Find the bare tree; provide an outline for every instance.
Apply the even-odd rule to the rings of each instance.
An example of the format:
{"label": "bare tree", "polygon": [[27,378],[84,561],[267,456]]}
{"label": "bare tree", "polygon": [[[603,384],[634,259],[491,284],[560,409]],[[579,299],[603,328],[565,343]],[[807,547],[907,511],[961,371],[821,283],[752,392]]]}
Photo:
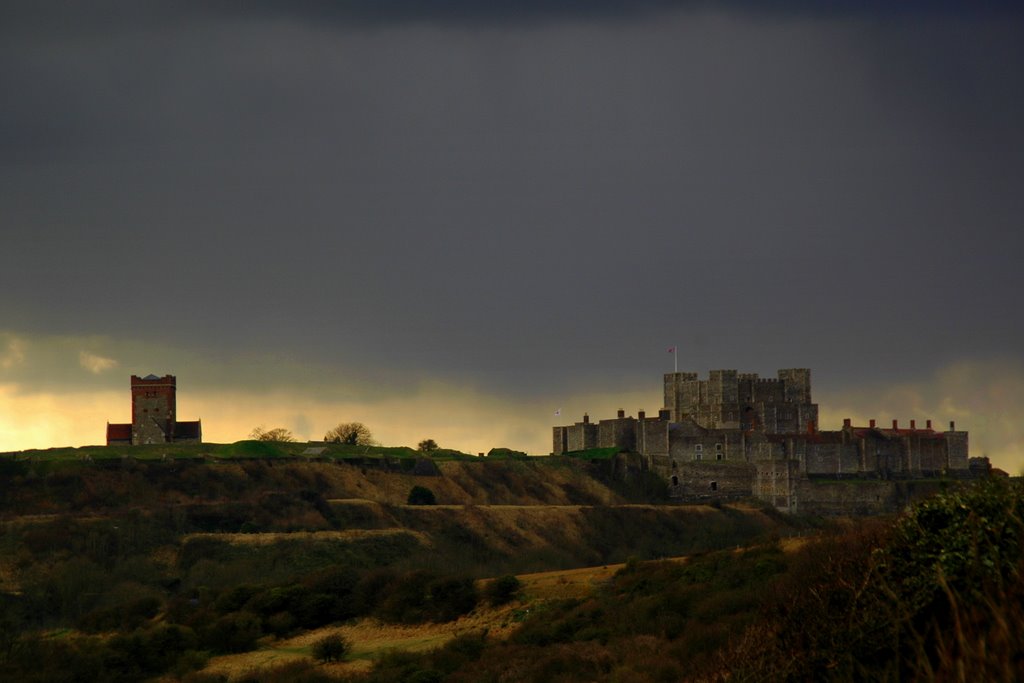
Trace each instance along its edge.
{"label": "bare tree", "polygon": [[261,426],[253,429],[249,437],[254,440],[265,441],[288,442],[293,442],[296,440],[291,431],[282,427],[274,428],[267,430]]}
{"label": "bare tree", "polygon": [[357,422],[350,422],[348,423],[341,423],[327,432],[324,437],[324,442],[330,442],[351,445],[375,445],[371,432],[363,423]]}

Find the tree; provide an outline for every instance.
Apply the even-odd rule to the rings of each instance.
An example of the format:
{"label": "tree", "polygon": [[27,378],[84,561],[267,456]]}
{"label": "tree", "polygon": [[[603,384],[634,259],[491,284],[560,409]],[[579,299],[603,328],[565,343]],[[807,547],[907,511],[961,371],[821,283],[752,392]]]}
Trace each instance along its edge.
{"label": "tree", "polygon": [[358,422],[340,423],[324,435],[324,442],[340,443],[350,445],[375,445],[371,432],[363,423]]}
{"label": "tree", "polygon": [[343,637],[337,634],[331,634],[315,642],[312,647],[312,653],[317,660],[323,662],[339,661],[343,660],[350,650],[352,645]]}
{"label": "tree", "polygon": [[484,594],[491,606],[499,606],[508,603],[519,591],[521,587],[521,583],[518,578],[513,575],[505,575],[495,579],[488,583],[484,591]]}
{"label": "tree", "polygon": [[267,430],[261,426],[253,429],[249,438],[260,441],[293,442],[296,440],[291,431],[282,427],[274,428]]}
{"label": "tree", "polygon": [[432,439],[426,439],[418,443],[417,449],[421,452],[429,452],[437,450],[439,447],[437,443]]}
{"label": "tree", "polygon": [[410,490],[407,501],[408,505],[436,505],[436,500],[434,493],[428,488],[417,485]]}

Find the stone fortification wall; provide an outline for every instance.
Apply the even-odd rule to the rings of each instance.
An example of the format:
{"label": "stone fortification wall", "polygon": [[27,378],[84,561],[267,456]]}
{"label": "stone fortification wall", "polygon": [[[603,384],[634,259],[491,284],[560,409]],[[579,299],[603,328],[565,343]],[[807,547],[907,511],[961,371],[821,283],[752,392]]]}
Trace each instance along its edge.
{"label": "stone fortification wall", "polygon": [[665,375],[665,406],[671,411],[671,418],[674,422],[689,416],[705,428],[757,430],[769,433],[782,433],[804,431],[809,424],[818,425],[818,406],[810,402],[810,369],[787,369],[778,370],[778,379],[763,379],[754,373],[740,373],[735,370],[712,370],[707,380],[698,380],[696,373],[670,373]]}
{"label": "stone fortification wall", "polygon": [[753,464],[744,462],[724,462],[677,462],[668,470],[669,492],[670,497],[676,500],[688,502],[704,502],[714,500],[734,500],[752,497],[755,468]]}
{"label": "stone fortification wall", "polygon": [[636,430],[637,420],[631,417],[627,418],[623,410],[619,410],[616,419],[601,420],[598,424],[598,447],[603,448],[616,447],[626,451],[636,451]]}
{"label": "stone fortification wall", "polygon": [[858,480],[822,482],[823,481],[795,480],[791,506],[788,511],[830,516],[847,515],[870,515],[881,514],[897,511],[904,502],[896,482],[877,480]]}
{"label": "stone fortification wall", "polygon": [[669,429],[668,411],[662,411],[658,417],[647,417],[642,410],[638,415],[637,422],[637,452],[647,455],[667,458],[669,453]]}
{"label": "stone fortification wall", "polygon": [[891,428],[877,427],[874,419],[865,427],[853,426],[848,418],[837,432],[818,430],[818,405],[811,402],[810,370],[797,368],[778,370],[778,379],[763,379],[753,373],[739,373],[734,370],[713,370],[707,380],[699,380],[696,373],[671,373],[664,375],[665,407],[654,419],[641,411],[635,419],[620,410],[616,418],[591,424],[587,415],[582,423],[553,429],[553,453],[601,446],[639,452],[652,470],[669,480],[675,499],[697,501],[709,498],[752,495],[784,510],[808,509],[828,513],[895,510],[892,482],[902,486],[919,479],[970,476],[967,432],[956,432],[954,423],[946,433],[934,430],[929,419],[921,429],[912,419],[908,428],[894,420]]}

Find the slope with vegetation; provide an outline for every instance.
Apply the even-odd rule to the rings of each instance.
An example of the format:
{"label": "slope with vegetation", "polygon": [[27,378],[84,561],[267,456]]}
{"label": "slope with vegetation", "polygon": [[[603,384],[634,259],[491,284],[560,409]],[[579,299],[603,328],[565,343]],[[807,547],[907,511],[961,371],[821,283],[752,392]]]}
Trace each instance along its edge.
{"label": "slope with vegetation", "polygon": [[[825,524],[746,506],[675,506],[640,503],[659,492],[641,477],[615,479],[602,455],[537,462],[514,456],[487,459],[337,444],[310,455],[299,443],[247,442],[197,451],[133,449],[131,457],[0,457],[0,679],[35,681],[223,680],[300,681],[560,681],[1020,679],[1023,673],[1021,484],[995,481],[949,490],[896,519]],[[588,566],[596,568],[539,576],[523,573]],[[389,629],[404,629],[405,636],[380,636]],[[771,540],[801,534],[801,543]],[[685,563],[657,559],[689,554]]]}

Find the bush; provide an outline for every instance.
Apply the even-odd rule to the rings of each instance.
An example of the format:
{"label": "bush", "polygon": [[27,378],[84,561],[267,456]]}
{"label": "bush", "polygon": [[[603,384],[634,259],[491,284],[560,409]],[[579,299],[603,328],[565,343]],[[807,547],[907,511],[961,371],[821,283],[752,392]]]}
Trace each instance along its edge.
{"label": "bush", "polygon": [[436,505],[436,500],[434,493],[428,488],[417,485],[410,490],[407,501],[408,505]]}
{"label": "bush", "polygon": [[521,587],[521,583],[514,575],[506,575],[497,578],[488,583],[484,591],[484,595],[486,599],[491,606],[498,606],[503,605],[511,601]]}
{"label": "bush", "polygon": [[331,634],[315,642],[312,647],[312,651],[314,658],[321,662],[342,661],[351,649],[351,645],[345,638],[338,634]]}
{"label": "bush", "polygon": [[205,633],[204,642],[215,651],[227,653],[236,653],[254,649],[258,639],[263,635],[259,618],[254,614],[247,612],[236,612],[225,615],[209,626]]}
{"label": "bush", "polygon": [[451,621],[473,610],[476,605],[478,598],[473,579],[468,578],[442,578],[432,582],[428,587],[430,620],[440,622]]}

